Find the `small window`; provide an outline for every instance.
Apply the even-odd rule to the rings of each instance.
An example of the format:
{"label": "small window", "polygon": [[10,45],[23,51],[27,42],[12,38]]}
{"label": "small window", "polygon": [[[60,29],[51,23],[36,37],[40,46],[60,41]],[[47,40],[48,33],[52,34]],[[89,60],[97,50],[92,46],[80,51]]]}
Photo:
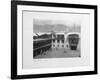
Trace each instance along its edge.
{"label": "small window", "polygon": [[58,46],[59,48],[59,45]]}
{"label": "small window", "polygon": [[55,42],[55,40],[52,41]]}
{"label": "small window", "polygon": [[64,40],[62,40],[62,43],[64,43]]}
{"label": "small window", "polygon": [[55,47],[55,45],[52,46]]}
{"label": "small window", "polygon": [[68,45],[65,46],[68,47]]}
{"label": "small window", "polygon": [[60,41],[61,40],[57,40],[58,44]]}

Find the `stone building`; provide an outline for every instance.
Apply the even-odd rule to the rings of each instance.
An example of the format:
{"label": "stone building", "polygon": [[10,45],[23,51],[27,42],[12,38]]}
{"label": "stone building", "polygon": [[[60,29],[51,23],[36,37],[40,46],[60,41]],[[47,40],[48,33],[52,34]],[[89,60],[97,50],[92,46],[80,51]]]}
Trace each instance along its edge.
{"label": "stone building", "polygon": [[72,32],[66,33],[67,32],[64,32],[60,33],[56,33],[55,36],[57,37],[53,38],[52,43],[52,48],[64,48],[69,49],[70,47],[69,48],[68,36],[71,34],[78,34],[79,36],[79,40],[78,44],[77,49],[80,49],[80,33],[76,32]]}

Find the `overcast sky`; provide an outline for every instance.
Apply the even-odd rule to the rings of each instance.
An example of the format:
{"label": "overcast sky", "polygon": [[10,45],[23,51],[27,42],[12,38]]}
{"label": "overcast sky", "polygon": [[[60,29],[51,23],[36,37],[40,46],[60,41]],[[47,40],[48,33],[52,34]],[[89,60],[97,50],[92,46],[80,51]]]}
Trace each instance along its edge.
{"label": "overcast sky", "polygon": [[69,27],[71,30],[71,26],[73,29],[73,26],[77,28],[75,29],[79,31],[80,30],[79,25],[81,28],[82,19],[83,21],[84,16],[87,16],[87,14],[78,14],[74,13],[76,14],[72,13],[74,14],[70,13],[55,13],[49,12],[51,13],[47,12],[29,12],[32,13],[33,21],[33,32],[48,32],[53,30],[54,31],[68,31]]}
{"label": "overcast sky", "polygon": [[[33,32],[37,32],[35,33],[40,32],[52,32],[50,31],[59,32],[65,32],[72,31],[76,31],[80,32],[81,24],[73,24],[69,25],[64,23],[61,23],[59,20],[58,22],[55,20],[38,20],[34,19]],[[63,22],[63,21],[62,20],[62,22]]]}
{"label": "overcast sky", "polygon": [[[63,23],[70,25],[75,23],[76,24],[81,24],[82,18],[85,17],[83,16],[87,14],[79,14],[65,13],[56,13],[42,12],[31,12],[35,15],[34,16],[33,18],[37,19],[39,23],[39,19],[41,24],[41,20],[45,20],[43,21],[49,20],[46,22],[48,22],[52,21],[52,23]],[[54,22],[52,20],[56,20]],[[43,23],[43,22],[42,21],[42,23]],[[44,21],[44,23],[45,23],[45,22]]]}

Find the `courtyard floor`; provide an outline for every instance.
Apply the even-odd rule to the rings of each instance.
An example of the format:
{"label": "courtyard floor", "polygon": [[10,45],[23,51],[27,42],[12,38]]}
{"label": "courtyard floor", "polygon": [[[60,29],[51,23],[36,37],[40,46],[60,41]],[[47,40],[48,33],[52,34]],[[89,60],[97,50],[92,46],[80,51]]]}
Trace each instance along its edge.
{"label": "courtyard floor", "polygon": [[45,52],[40,55],[36,56],[35,59],[46,58],[62,58],[75,57],[81,57],[81,55],[80,50],[73,50],[62,48],[54,48],[50,50]]}

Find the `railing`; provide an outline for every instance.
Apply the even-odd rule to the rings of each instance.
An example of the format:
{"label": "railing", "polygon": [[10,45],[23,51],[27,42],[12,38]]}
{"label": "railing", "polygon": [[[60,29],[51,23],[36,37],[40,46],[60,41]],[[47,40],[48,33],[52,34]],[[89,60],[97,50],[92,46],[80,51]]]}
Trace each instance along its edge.
{"label": "railing", "polygon": [[40,55],[47,51],[47,50],[51,49],[52,43],[52,39],[50,38],[46,39],[42,39],[34,40],[33,43],[33,58],[38,55]]}

